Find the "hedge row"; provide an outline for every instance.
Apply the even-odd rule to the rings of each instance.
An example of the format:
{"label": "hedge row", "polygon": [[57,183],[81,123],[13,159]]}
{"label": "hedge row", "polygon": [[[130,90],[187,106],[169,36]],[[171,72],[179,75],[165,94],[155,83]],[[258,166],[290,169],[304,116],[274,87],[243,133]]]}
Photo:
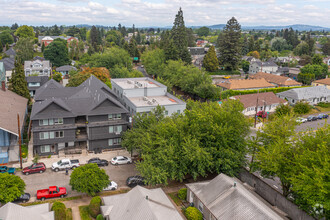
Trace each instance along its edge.
{"label": "hedge row", "polygon": [[[229,97],[239,95],[251,94],[258,93],[259,90],[259,93],[270,92],[278,93],[286,91],[291,89],[298,88],[302,88],[303,86],[298,86],[296,87],[284,87],[270,88],[255,90],[226,90],[222,92],[221,93],[221,99],[226,99]],[[304,86],[306,87],[308,87],[309,86]]]}

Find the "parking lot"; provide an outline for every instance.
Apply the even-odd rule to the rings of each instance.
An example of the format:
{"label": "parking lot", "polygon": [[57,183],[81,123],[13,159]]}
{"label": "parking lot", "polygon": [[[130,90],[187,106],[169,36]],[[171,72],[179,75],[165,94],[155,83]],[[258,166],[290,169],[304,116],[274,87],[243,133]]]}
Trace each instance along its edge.
{"label": "parking lot", "polygon": [[330,119],[319,119],[315,121],[308,121],[304,123],[302,123],[298,126],[297,127],[296,129],[299,133],[301,131],[305,131],[311,129],[311,130],[315,130],[325,125],[325,123],[330,124]]}
{"label": "parking lot", "polygon": [[[16,175],[21,177],[26,183],[26,188],[25,192],[31,194],[31,202],[36,200],[36,194],[37,190],[47,188],[51,186],[67,187],[68,196],[74,196],[82,194],[72,190],[70,184],[69,186],[70,176],[72,170],[69,171],[69,175],[65,175],[65,171],[54,172],[49,167],[44,173],[31,174],[27,176],[22,174],[21,172],[17,172]],[[135,168],[135,164],[119,165],[115,166],[110,164],[108,166],[100,168],[105,170],[111,181],[115,181],[118,185],[118,188],[122,187],[126,187],[126,179],[130,176],[139,174]]]}

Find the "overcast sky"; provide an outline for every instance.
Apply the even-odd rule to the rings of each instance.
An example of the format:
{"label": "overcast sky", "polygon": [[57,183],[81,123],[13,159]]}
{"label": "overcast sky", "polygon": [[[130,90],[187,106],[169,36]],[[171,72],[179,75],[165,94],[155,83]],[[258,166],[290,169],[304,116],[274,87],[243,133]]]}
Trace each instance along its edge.
{"label": "overcast sky", "polygon": [[300,24],[317,25],[325,27],[330,27],[330,0],[105,0],[107,1],[96,0],[0,0],[0,25],[10,25],[16,22],[20,25],[26,24],[31,25],[51,25],[94,24],[110,26],[116,26],[120,23],[130,27],[134,23],[136,27],[153,26],[172,26],[174,18],[180,6],[182,7],[184,15],[184,19],[187,26],[198,25],[209,25],[226,23],[232,16],[236,17],[241,25],[277,25]]}

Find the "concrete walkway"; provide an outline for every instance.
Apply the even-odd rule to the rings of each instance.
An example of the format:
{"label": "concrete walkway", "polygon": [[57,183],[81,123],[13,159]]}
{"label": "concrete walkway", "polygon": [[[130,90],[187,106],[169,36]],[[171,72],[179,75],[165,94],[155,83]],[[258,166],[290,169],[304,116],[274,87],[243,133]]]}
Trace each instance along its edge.
{"label": "concrete walkway", "polygon": [[66,208],[71,208],[72,210],[72,214],[73,220],[79,220],[81,219],[79,210],[79,206],[82,206],[89,205],[91,198],[92,197],[84,196],[83,198],[75,200],[68,201],[62,202],[65,204]]}

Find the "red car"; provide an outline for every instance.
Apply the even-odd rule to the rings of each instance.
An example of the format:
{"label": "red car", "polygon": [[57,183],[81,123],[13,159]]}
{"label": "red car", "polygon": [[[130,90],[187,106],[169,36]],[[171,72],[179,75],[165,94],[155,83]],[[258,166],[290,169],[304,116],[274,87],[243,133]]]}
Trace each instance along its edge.
{"label": "red car", "polygon": [[53,198],[60,197],[62,198],[67,195],[67,191],[65,187],[50,186],[49,189],[45,189],[39,190],[37,192],[37,199],[44,200],[47,198]]}
{"label": "red car", "polygon": [[46,167],[44,163],[38,163],[34,164],[30,165],[32,166],[25,167],[22,171],[23,174],[28,175],[32,173],[42,173],[46,171]]}

